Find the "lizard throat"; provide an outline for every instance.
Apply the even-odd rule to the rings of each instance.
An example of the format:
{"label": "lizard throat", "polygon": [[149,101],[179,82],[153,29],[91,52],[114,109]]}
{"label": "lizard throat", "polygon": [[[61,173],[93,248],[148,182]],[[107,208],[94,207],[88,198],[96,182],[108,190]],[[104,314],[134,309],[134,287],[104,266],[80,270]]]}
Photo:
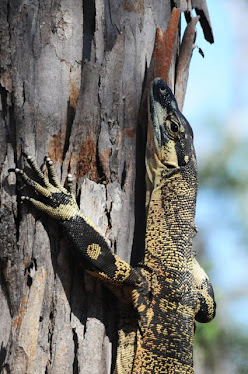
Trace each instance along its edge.
{"label": "lizard throat", "polygon": [[173,257],[178,256],[183,260],[191,257],[192,249],[192,242],[195,235],[195,211],[197,188],[197,177],[191,177],[190,184],[187,177],[180,172],[167,179],[163,180],[159,186],[152,192],[147,213],[146,244],[145,259],[144,261],[145,265],[153,269],[162,269],[167,268],[174,263]]}

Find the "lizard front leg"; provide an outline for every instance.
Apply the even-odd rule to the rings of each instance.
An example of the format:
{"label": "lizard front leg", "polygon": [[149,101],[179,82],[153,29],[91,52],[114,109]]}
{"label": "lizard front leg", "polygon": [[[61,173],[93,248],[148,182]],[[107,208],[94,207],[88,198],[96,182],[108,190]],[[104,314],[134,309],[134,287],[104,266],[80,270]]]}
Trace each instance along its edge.
{"label": "lizard front leg", "polygon": [[67,179],[68,189],[62,186],[56,175],[53,163],[50,158],[46,158],[46,162],[49,177],[47,178],[38,166],[36,162],[32,157],[28,156],[27,159],[36,176],[40,181],[40,183],[30,178],[23,170],[15,169],[15,172],[30,186],[31,186],[41,199],[41,201],[28,196],[22,196],[23,201],[28,200],[37,208],[57,220],[63,228],[72,245],[73,250],[77,258],[92,275],[99,277],[106,281],[117,285],[122,284],[133,287],[138,286],[141,280],[138,272],[118,256],[112,253],[110,248],[104,238],[91,220],[80,211],[75,198],[72,192],[72,177],[69,175]]}
{"label": "lizard front leg", "polygon": [[196,321],[204,323],[210,321],[214,318],[216,311],[216,304],[214,298],[214,294],[213,290],[212,285],[206,273],[195,258],[193,258],[193,270],[194,284],[196,289],[198,301],[198,310],[195,317]]}

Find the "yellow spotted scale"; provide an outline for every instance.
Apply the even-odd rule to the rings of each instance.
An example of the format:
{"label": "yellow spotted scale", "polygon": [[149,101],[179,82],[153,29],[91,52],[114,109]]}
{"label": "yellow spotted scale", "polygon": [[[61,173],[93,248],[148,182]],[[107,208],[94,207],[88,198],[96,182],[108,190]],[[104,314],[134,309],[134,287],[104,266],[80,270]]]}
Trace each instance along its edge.
{"label": "yellow spotted scale", "polygon": [[192,242],[196,233],[195,222],[195,210],[197,191],[197,169],[192,130],[188,122],[179,110],[176,100],[170,89],[162,79],[156,78],[151,84],[148,100],[148,124],[146,154],[146,201],[147,223],[143,264],[136,268],[132,267],[117,255],[112,253],[105,239],[91,221],[80,212],[72,191],[72,176],[68,175],[66,189],[61,185],[56,175],[51,158],[46,158],[49,178],[45,177],[33,158],[28,155],[27,160],[41,183],[30,179],[24,171],[15,168],[16,172],[42,197],[42,201],[26,196],[21,198],[29,201],[39,209],[59,221],[73,245],[73,252],[76,257],[91,274],[103,280],[119,299],[119,323],[117,355],[115,374],[193,374],[193,345],[195,321],[208,322],[214,317],[216,308],[212,286],[207,275],[198,263],[192,250]]}

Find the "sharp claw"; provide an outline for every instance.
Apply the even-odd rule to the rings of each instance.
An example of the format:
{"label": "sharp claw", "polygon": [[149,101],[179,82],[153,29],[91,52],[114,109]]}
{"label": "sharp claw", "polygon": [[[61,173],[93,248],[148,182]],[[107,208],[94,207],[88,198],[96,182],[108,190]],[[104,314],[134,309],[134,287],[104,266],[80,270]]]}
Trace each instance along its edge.
{"label": "sharp claw", "polygon": [[30,162],[34,162],[35,159],[31,156],[29,155],[27,155],[27,160],[32,161]]}
{"label": "sharp claw", "polygon": [[15,172],[18,174],[23,174],[24,173],[23,170],[19,169],[20,168],[15,168]]}
{"label": "sharp claw", "polygon": [[22,154],[25,158],[26,157],[27,160],[33,162],[35,162],[35,158],[28,154],[24,152],[22,152]]}
{"label": "sharp claw", "polygon": [[21,196],[21,199],[22,201],[29,200],[31,199],[27,196]]}
{"label": "sharp claw", "polygon": [[46,157],[46,161],[49,165],[53,165],[53,161],[48,157]]}

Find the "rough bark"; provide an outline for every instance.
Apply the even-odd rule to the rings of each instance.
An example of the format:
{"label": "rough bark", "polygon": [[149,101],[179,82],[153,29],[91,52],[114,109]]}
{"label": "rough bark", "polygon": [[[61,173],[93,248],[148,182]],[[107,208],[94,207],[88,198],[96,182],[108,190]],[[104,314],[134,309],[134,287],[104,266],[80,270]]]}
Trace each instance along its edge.
{"label": "rough bark", "polygon": [[[115,358],[116,332],[114,298],[102,285],[84,272],[77,264],[57,224],[29,206],[21,203],[20,196],[28,192],[8,169],[16,166],[28,170],[22,152],[35,156],[40,166],[47,153],[55,163],[58,175],[63,182],[69,170],[75,179],[75,189],[81,209],[91,218],[109,241],[111,248],[125,260],[130,261],[135,227],[135,188],[136,166],[141,170],[136,186],[136,208],[140,207],[144,196],[143,135],[137,123],[143,84],[153,49],[156,28],[166,29],[171,12],[171,1],[133,0],[53,0],[37,0],[24,2],[19,0],[2,0],[0,5],[1,61],[1,83],[0,170],[1,174],[0,268],[1,272],[0,285],[0,366],[3,373],[33,374],[46,373],[88,373],[93,374],[110,373]],[[136,225],[136,246],[141,242],[139,238],[144,217]],[[173,64],[170,77],[174,77],[177,50],[175,50]],[[140,251],[134,247],[134,259],[140,259]]]}

